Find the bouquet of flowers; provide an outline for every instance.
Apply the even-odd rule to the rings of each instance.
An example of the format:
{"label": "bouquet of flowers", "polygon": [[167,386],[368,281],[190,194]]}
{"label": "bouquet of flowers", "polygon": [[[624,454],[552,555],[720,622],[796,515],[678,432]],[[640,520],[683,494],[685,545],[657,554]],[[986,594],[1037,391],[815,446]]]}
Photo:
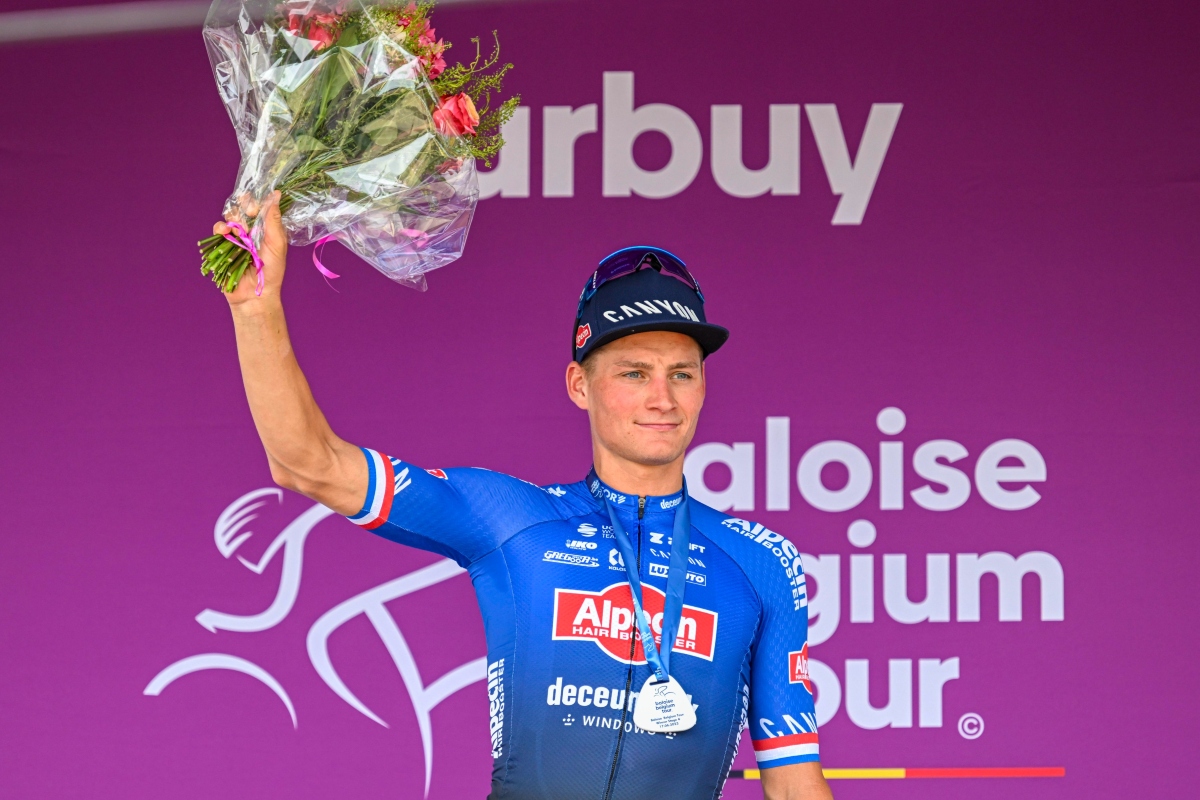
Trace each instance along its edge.
{"label": "bouquet of flowers", "polygon": [[[270,194],[279,189],[282,218],[292,244],[324,243],[336,239],[392,279],[424,288],[423,274],[460,257],[479,194],[475,158],[488,164],[503,144],[499,131],[518,105],[519,97],[493,103],[510,64],[498,64],[498,42],[488,58],[481,55],[477,38],[474,61],[447,67],[444,55],[451,45],[436,36],[429,19],[433,3],[373,0],[213,0],[203,31],[220,94],[234,125],[242,159],[235,188],[224,208],[234,234],[200,240],[202,269],[225,293],[233,290],[249,267],[257,268],[262,289],[261,264],[255,247],[261,240],[261,222],[252,216]],[[314,263],[328,277],[338,277],[324,268],[314,252]]]}

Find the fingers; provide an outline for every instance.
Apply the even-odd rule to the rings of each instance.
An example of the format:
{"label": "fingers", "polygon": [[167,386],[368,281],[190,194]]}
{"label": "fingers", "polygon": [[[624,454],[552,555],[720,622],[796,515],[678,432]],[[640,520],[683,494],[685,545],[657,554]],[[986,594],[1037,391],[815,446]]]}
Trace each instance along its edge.
{"label": "fingers", "polygon": [[231,208],[224,213],[224,221],[216,222],[213,227],[213,235],[226,235],[231,233],[232,229],[228,223],[236,221],[244,223],[249,228],[249,221],[257,217],[262,211],[266,211],[266,223],[281,225],[281,212],[279,206],[281,194],[278,190],[269,194],[261,204],[246,192],[239,196],[236,208]]}
{"label": "fingers", "polygon": [[248,193],[244,193],[238,197],[238,203],[243,215],[247,218],[253,218],[257,216],[261,209],[260,204]]}

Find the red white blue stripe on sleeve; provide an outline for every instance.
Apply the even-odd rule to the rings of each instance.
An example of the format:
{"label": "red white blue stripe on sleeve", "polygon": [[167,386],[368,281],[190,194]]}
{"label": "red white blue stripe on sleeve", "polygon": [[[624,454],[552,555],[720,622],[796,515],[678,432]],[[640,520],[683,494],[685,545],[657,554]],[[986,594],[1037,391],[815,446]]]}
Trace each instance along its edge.
{"label": "red white blue stripe on sleeve", "polygon": [[350,521],[367,529],[375,529],[387,521],[391,508],[396,480],[395,469],[401,462],[368,448],[362,448],[368,462],[369,478],[367,494],[363,509],[356,515],[349,517]]}
{"label": "red white blue stripe on sleeve", "polygon": [[761,769],[819,760],[818,733],[800,733],[752,741],[757,763]]}

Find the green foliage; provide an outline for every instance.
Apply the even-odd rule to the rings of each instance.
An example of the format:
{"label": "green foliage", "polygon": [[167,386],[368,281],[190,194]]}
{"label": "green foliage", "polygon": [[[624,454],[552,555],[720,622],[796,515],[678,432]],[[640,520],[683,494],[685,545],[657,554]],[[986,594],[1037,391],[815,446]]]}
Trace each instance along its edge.
{"label": "green foliage", "polygon": [[520,102],[519,95],[509,98],[492,110],[493,95],[500,92],[505,74],[514,66],[510,63],[499,65],[499,45],[497,32],[493,31],[494,44],[492,52],[486,59],[482,56],[479,37],[472,38],[476,51],[475,57],[469,64],[457,64],[446,69],[432,84],[439,97],[446,97],[462,92],[472,99],[480,116],[475,135],[464,137],[458,148],[461,155],[471,155],[490,167],[492,158],[503,146],[504,142],[500,132],[501,126],[511,118]]}

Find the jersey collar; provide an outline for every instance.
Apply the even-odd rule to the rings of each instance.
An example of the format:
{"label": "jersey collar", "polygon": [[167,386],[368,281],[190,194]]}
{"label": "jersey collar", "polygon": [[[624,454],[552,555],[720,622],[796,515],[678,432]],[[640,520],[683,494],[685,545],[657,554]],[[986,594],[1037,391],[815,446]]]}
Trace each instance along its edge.
{"label": "jersey collar", "polygon": [[[613,489],[599,479],[593,466],[589,471],[586,481],[586,486],[596,500],[602,504],[606,498],[618,509],[629,509],[636,513],[639,495],[624,494]],[[664,496],[645,496],[645,509],[647,513],[654,512],[674,511],[679,505],[682,499],[682,490],[673,494]]]}

